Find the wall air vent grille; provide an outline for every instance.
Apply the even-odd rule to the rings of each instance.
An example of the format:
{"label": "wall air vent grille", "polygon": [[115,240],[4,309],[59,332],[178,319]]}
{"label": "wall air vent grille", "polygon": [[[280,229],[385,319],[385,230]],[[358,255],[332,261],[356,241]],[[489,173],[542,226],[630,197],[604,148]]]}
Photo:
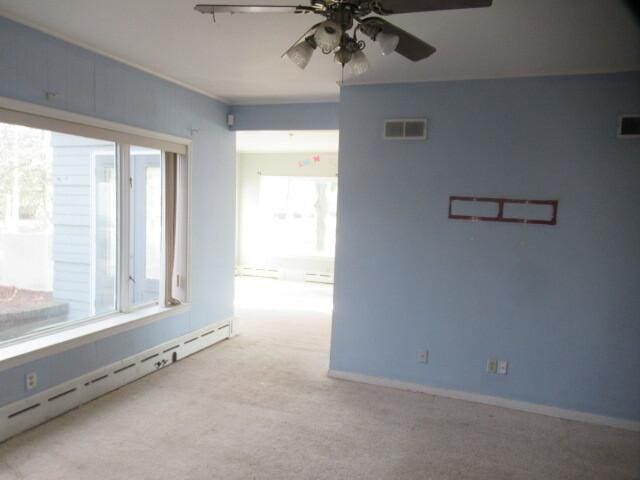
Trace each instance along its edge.
{"label": "wall air vent grille", "polygon": [[427,138],[427,121],[424,119],[396,119],[392,120],[385,120],[384,125],[384,133],[383,138],[387,140],[423,140]]}
{"label": "wall air vent grille", "polygon": [[640,114],[635,114],[633,115],[624,115],[620,117],[618,133],[618,138],[633,138],[637,139],[640,138]]}

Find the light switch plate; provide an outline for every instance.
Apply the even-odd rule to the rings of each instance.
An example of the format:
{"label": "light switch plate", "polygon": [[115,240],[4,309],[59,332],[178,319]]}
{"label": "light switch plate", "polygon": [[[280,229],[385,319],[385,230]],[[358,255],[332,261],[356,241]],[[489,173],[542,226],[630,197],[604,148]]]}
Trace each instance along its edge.
{"label": "light switch plate", "polygon": [[497,373],[501,375],[506,375],[508,372],[508,361],[504,360],[499,360],[501,361],[498,361],[497,369]]}

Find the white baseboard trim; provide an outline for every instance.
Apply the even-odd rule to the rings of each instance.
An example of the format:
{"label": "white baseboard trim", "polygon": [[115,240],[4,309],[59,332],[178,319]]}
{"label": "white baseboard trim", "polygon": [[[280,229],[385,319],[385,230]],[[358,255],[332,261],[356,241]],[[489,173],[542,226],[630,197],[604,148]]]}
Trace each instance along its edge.
{"label": "white baseboard trim", "polygon": [[107,366],[98,369],[28,397],[0,407],[0,442],[49,420],[96,398],[167,366],[203,349],[228,338],[232,335],[232,319],[227,319],[177,338]]}
{"label": "white baseboard trim", "polygon": [[456,390],[446,389],[385,378],[335,370],[329,370],[328,376],[337,379],[386,387],[462,400],[543,415],[570,420],[622,429],[634,431],[640,431],[640,421],[617,418],[533,403],[480,394],[472,393]]}

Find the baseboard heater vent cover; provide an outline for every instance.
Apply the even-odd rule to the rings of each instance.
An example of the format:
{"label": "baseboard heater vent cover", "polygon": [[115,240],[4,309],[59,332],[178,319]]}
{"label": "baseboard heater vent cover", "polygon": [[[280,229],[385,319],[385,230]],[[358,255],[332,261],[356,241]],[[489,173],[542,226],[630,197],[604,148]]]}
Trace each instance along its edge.
{"label": "baseboard heater vent cover", "polygon": [[304,277],[304,282],[334,284],[334,279],[333,274],[329,273],[319,272],[305,272]]}
{"label": "baseboard heater vent cover", "polygon": [[[153,348],[63,383],[21,400],[0,407],[0,442],[30,428],[34,427],[98,397],[167,366],[176,361],[228,338],[231,336],[231,321],[224,321],[210,326]],[[155,358],[154,362],[148,361]]]}
{"label": "baseboard heater vent cover", "polygon": [[278,279],[282,278],[282,271],[279,267],[271,266],[239,266],[236,271],[237,271],[237,275],[244,276],[248,276],[268,278]]}

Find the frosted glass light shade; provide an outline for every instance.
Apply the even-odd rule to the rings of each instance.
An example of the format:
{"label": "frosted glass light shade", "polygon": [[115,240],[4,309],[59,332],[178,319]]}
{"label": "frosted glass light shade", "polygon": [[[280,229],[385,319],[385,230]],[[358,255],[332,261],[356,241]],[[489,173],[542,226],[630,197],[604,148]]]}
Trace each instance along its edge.
{"label": "frosted glass light shade", "polygon": [[381,32],[376,37],[380,47],[382,55],[388,55],[392,53],[397,48],[399,41],[399,37],[398,35]]}
{"label": "frosted glass light shade", "polygon": [[342,35],[342,29],[337,23],[330,20],[327,20],[319,25],[314,35],[314,38],[318,47],[327,52],[334,50],[340,43],[340,39]]}
{"label": "frosted glass light shade", "polygon": [[334,54],[334,60],[338,63],[344,66],[345,65],[349,63],[353,55],[349,50],[341,48]]}
{"label": "frosted glass light shade", "polygon": [[352,54],[351,59],[345,66],[345,73],[354,76],[360,75],[366,72],[369,68],[369,63],[367,57],[360,49]]}
{"label": "frosted glass light shade", "polygon": [[294,45],[285,52],[285,56],[286,56],[295,64],[301,69],[304,69],[308,64],[314,52],[314,48],[306,39]]}

